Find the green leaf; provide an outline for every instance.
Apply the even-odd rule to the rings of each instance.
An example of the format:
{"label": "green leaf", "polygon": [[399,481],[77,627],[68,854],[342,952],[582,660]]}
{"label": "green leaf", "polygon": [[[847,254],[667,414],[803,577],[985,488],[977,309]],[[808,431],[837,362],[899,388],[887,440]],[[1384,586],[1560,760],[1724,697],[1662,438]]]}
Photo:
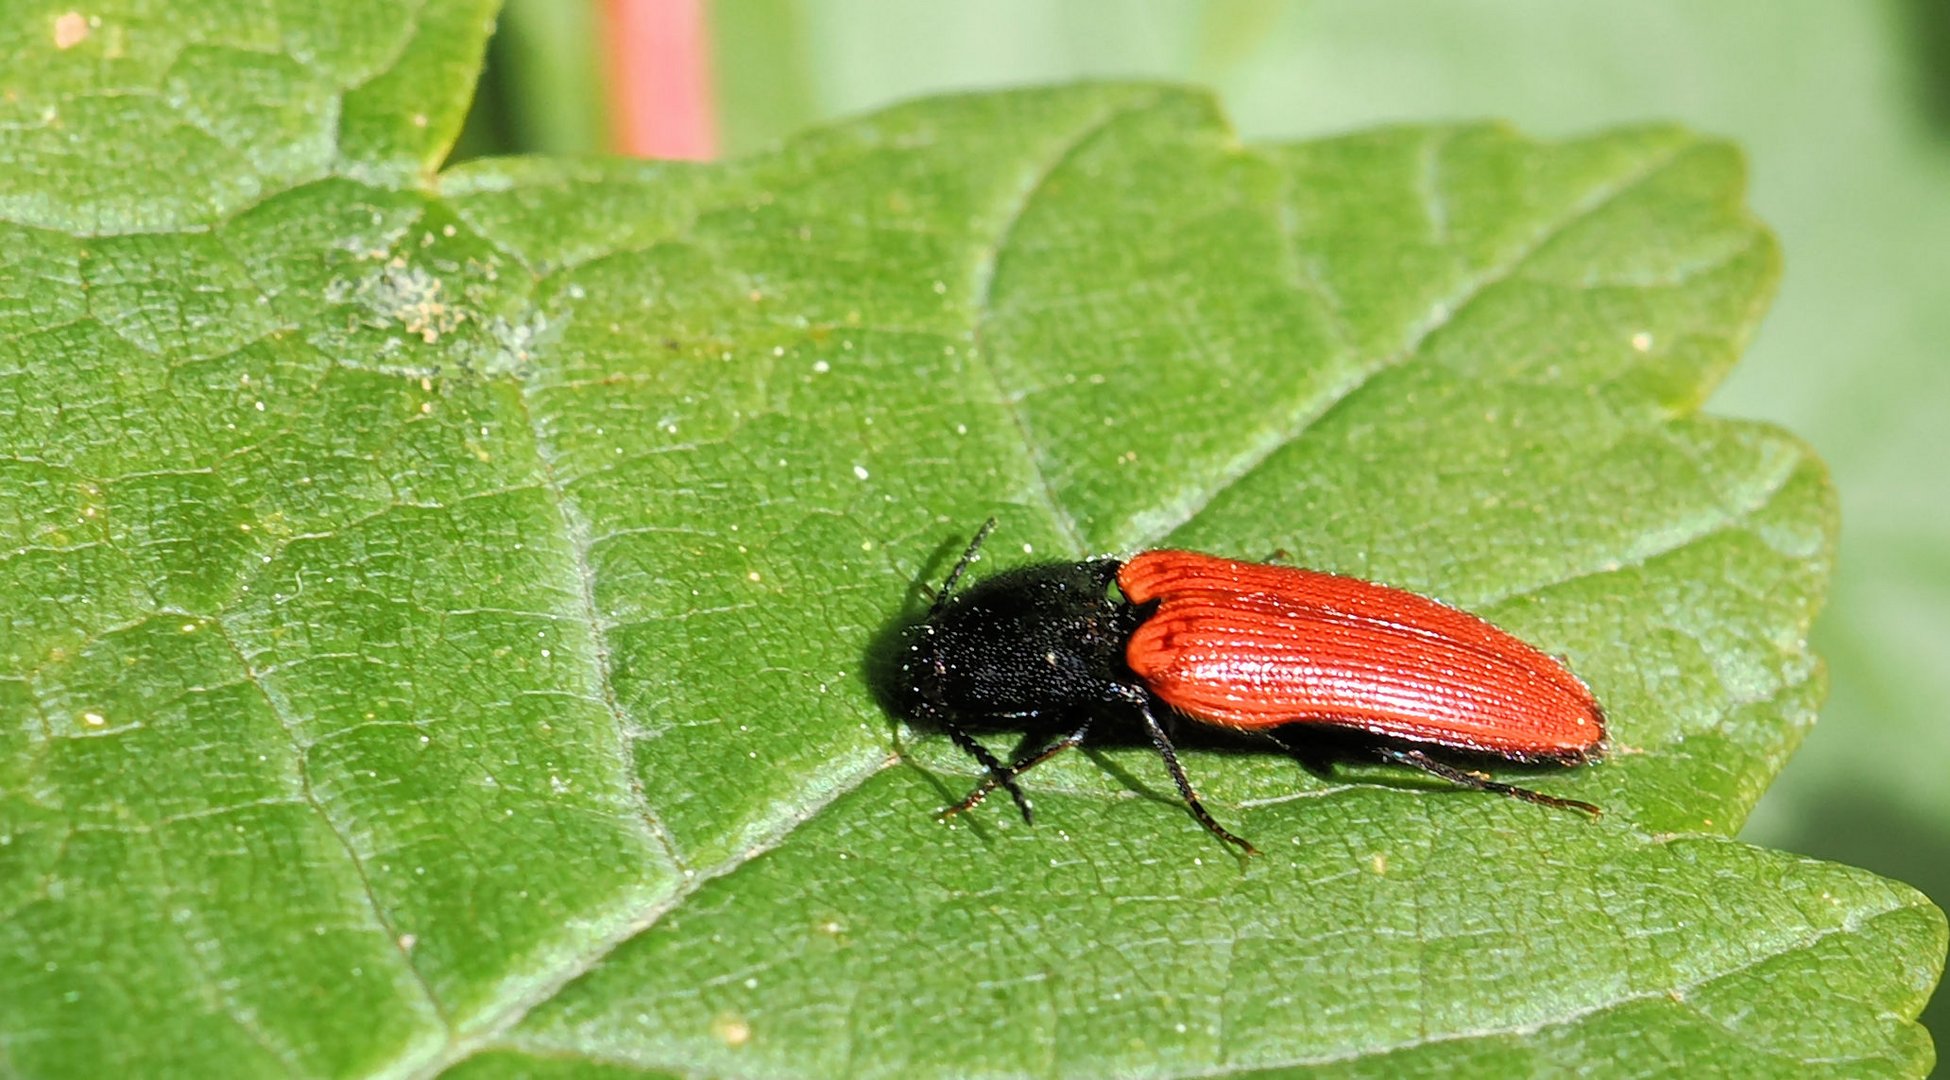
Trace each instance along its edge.
{"label": "green leaf", "polygon": [[[1932,1049],[1913,1019],[1943,962],[1943,916],[1907,887],[1728,839],[1812,717],[1820,668],[1803,643],[1833,550],[1834,503],[1820,467],[1791,436],[1695,413],[1753,328],[1777,270],[1773,242],[1742,208],[1739,159],[1725,146],[1662,127],[1543,145],[1494,127],[1405,128],[1293,146],[1242,147],[1203,96],[1162,87],[1098,86],[922,102],[798,139],[770,155],[717,167],[489,160],[433,177],[486,31],[480,4],[429,3],[413,14],[129,4],[73,40],[51,16],[5,20],[24,89],[0,103],[0,596],[0,1067],[29,1075],[214,1074],[1107,1072],[1237,1074],[1309,1063],[1353,1073],[1605,1069],[1922,1075]],[[1029,830],[995,807],[944,829],[931,816],[973,777],[945,741],[890,720],[865,676],[878,638],[989,512],[1005,525],[984,566],[1173,542],[1249,557],[1274,549],[1468,605],[1570,660],[1608,706],[1619,752],[1605,765],[1525,780],[1608,808],[1601,823],[1357,766],[1321,780],[1286,758],[1195,749],[1187,763],[1216,812],[1269,853],[1242,866],[1193,824],[1138,747],[1075,754],[1032,775],[1044,823]]]}

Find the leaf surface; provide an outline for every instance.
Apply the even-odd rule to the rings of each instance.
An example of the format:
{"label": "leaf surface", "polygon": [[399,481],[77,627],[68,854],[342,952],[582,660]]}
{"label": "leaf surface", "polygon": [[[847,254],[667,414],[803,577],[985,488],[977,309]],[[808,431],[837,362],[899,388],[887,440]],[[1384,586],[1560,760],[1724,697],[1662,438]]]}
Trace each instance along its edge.
{"label": "leaf surface", "polygon": [[[1738,156],[1682,130],[1652,127],[1545,145],[1492,126],[1404,128],[1289,146],[1241,146],[1204,96],[1167,87],[1097,86],[925,101],[802,137],[769,154],[716,167],[527,159],[428,172],[451,137],[487,22],[482,4],[430,3],[412,13],[294,9],[254,22],[217,5],[129,5],[73,41],[51,20],[16,19],[18,70],[36,74],[0,129],[0,335],[0,703],[0,1062],[21,1073],[915,1073],[1139,1071],[1231,1075],[1298,1065],[1384,1074],[1576,1068],[1921,1075],[1932,1052],[1914,1018],[1943,960],[1942,915],[1906,887],[1727,840],[1812,718],[1820,667],[1803,643],[1833,551],[1834,500],[1819,464],[1783,432],[1695,412],[1754,327],[1777,271],[1773,242],[1742,208]],[[1618,751],[1605,765],[1525,780],[1608,808],[1601,824],[1352,765],[1323,780],[1286,757],[1194,749],[1188,764],[1210,803],[1270,855],[1241,867],[1189,821],[1143,750],[1113,745],[1033,773],[1044,825],[1027,830],[995,808],[945,830],[931,816],[973,779],[951,747],[889,720],[870,682],[884,635],[987,513],[1005,522],[983,567],[1168,543],[1251,557],[1281,547],[1305,563],[1417,589],[1481,612],[1570,661],[1608,706]]]}

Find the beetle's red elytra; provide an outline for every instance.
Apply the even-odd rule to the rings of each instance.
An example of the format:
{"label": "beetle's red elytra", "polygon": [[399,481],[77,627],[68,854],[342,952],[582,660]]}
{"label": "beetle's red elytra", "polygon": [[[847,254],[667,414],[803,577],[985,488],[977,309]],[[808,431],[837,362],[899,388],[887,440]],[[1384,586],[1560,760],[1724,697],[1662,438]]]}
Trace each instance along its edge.
{"label": "beetle's red elytra", "polygon": [[1249,563],[1183,551],[1149,551],[1122,564],[1116,580],[1128,603],[1157,607],[1137,628],[1124,651],[1128,667],[1160,701],[1188,717],[1225,726],[1257,728],[1301,722],[1341,725],[1382,736],[1525,761],[1582,761],[1598,747],[1604,735],[1603,713],[1585,685],[1558,661],[1476,616],[1414,593],[1344,576],[1284,566]]}
{"label": "beetle's red elytra", "polygon": [[[1095,723],[1134,718],[1156,747],[1193,815],[1209,832],[1251,854],[1254,846],[1220,826],[1200,801],[1157,714],[1166,710],[1199,722],[1236,729],[1331,728],[1366,736],[1377,756],[1470,788],[1598,815],[1597,806],[1498,782],[1438,760],[1428,750],[1530,763],[1585,764],[1603,754],[1606,718],[1591,692],[1563,663],[1474,615],[1404,590],[1318,571],[1170,550],[1148,551],[1124,561],[1109,558],[1018,567],[958,592],[955,587],[996,524],[988,520],[948,575],[926,618],[903,630],[896,703],[909,717],[938,727],[981,764],[987,776],[949,815],[973,808],[998,786],[1010,793],[1027,821],[1034,815],[1016,779],[1025,771],[1084,741]],[[967,732],[973,726],[999,723],[1026,726],[1047,736],[1044,743],[1006,766]]]}

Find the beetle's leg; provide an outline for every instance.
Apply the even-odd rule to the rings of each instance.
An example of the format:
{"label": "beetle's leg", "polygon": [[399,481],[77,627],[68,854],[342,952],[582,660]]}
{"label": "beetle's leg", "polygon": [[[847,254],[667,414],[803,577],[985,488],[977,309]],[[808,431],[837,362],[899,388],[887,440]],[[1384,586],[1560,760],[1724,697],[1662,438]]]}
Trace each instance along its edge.
{"label": "beetle's leg", "polygon": [[916,707],[917,718],[941,728],[957,746],[976,759],[995,782],[993,786],[1002,786],[1008,791],[1027,821],[1031,814],[1029,802],[1008,772],[1008,768],[985,747],[943,711],[924,702]]}
{"label": "beetle's leg", "polygon": [[[1060,737],[1036,752],[1019,758],[1004,769],[994,770],[960,803],[943,811],[941,816],[950,817],[978,806],[997,786],[1012,786],[1015,777],[1064,751],[1079,745],[1085,739],[1091,723],[1087,719],[1079,728]],[[1026,802],[1023,806],[1025,822],[1034,824]]]}
{"label": "beetle's leg", "polygon": [[1498,793],[1544,806],[1581,811],[1595,818],[1602,814],[1601,808],[1591,803],[1558,797],[1516,786],[1493,781],[1482,775],[1453,767],[1437,761],[1422,751],[1381,746],[1377,751],[1384,760],[1410,767],[1467,789]]}
{"label": "beetle's leg", "polygon": [[1133,706],[1140,716],[1155,747],[1164,760],[1181,795],[1200,824],[1213,835],[1240,848],[1246,855],[1257,855],[1260,851],[1249,842],[1235,835],[1219,824],[1206,809],[1189,782],[1168,735],[1151,710],[1149,694],[1142,687],[1120,684],[1115,687],[1118,696]]}

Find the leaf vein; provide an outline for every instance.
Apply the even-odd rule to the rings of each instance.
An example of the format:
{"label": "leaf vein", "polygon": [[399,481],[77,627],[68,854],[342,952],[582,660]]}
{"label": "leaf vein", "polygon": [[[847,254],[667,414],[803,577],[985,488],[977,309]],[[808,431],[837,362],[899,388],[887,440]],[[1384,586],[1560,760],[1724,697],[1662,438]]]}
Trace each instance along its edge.
{"label": "leaf vein", "polygon": [[1159,536],[1168,535],[1187,524],[1216,499],[1260,469],[1275,452],[1302,437],[1322,417],[1357,394],[1377,376],[1418,356],[1430,338],[1455,322],[1456,318],[1515,274],[1557,237],[1660,174],[1690,147],[1681,145],[1654,155],[1607,182],[1596,185],[1566,211],[1546,223],[1498,263],[1466,279],[1454,293],[1435,303],[1399,349],[1367,365],[1337,390],[1329,390],[1324,398],[1299,401],[1285,417],[1263,429],[1263,433],[1226,465],[1214,470],[1215,481],[1203,488],[1188,489],[1167,506],[1169,524],[1157,530]]}
{"label": "leaf vein", "polygon": [[417,965],[401,934],[378,895],[362,855],[342,826],[317,795],[311,779],[308,748],[291,719],[291,710],[261,677],[227,629],[222,629],[222,639],[285,733],[292,748],[301,797],[317,814],[346,856],[374,918],[386,935],[404,967],[421,991],[443,1030],[451,1034],[454,1028],[452,1018],[445,1004],[435,992],[430,981]]}
{"label": "leaf vein", "polygon": [[618,763],[648,834],[663,850],[677,872],[690,871],[675,840],[649,803],[631,751],[638,733],[616,697],[609,640],[597,606],[588,525],[568,499],[556,475],[550,443],[532,408],[525,383],[518,400],[529,428],[541,474],[541,487],[556,513],[572,551],[573,595],[588,629],[596,669],[594,675],[624,751]]}
{"label": "leaf vein", "polygon": [[1036,490],[1074,551],[1086,550],[1084,534],[1073,513],[1059,500],[1038,453],[1036,440],[1017,396],[1008,390],[985,344],[986,325],[993,306],[994,279],[1003,254],[1030,207],[1043,192],[1054,174],[1119,120],[1138,113],[1159,102],[1156,94],[1105,108],[1083,126],[1029,176],[1028,181],[1017,190],[991,243],[979,250],[971,276],[974,286],[971,304],[974,316],[970,332],[972,359],[986,371],[995,392],[996,401],[1018,433]]}
{"label": "leaf vein", "polygon": [[[1642,1002],[1675,999],[1683,1005],[1688,994],[1744,974],[1781,957],[1813,951],[1831,938],[1859,934],[1866,924],[1909,909],[1910,905],[1897,903],[1874,911],[1853,913],[1838,926],[1829,927],[1778,946],[1723,970],[1702,976],[1678,986],[1630,993],[1570,1010],[1559,1015],[1521,1023],[1424,1036],[1386,1045],[1355,1049],[1343,1053],[1256,1064],[1256,1069],[1313,1067],[1380,1058],[1429,1046],[1473,1040],[1533,1035],[1544,1030],[1574,1024],[1591,1017]],[[1229,1075],[1230,1069],[1179,1074],[1186,1080]]]}

